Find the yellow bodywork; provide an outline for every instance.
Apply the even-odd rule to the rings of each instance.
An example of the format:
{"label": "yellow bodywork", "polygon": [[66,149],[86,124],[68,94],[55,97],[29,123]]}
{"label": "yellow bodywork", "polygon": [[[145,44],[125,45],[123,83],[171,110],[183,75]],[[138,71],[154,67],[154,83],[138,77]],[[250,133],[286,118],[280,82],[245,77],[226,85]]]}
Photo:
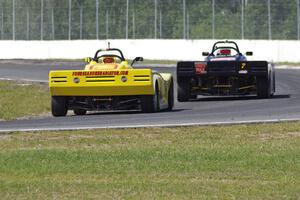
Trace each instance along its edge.
{"label": "yellow bodywork", "polygon": [[92,61],[87,65],[85,66],[85,70],[72,70],[50,71],[49,76],[49,84],[51,96],[115,96],[138,95],[154,95],[153,78],[153,73],[151,69],[134,69],[128,65],[127,60],[120,63],[100,63]]}

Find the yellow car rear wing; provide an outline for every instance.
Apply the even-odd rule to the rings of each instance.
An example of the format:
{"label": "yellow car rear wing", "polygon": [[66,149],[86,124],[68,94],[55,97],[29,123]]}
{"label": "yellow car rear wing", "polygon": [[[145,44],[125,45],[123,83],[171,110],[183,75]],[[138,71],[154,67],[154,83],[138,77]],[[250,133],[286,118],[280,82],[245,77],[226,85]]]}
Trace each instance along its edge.
{"label": "yellow car rear wing", "polygon": [[154,95],[153,79],[152,70],[150,69],[127,69],[125,70],[100,70],[94,71],[80,70],[50,71],[49,76],[49,84],[50,92],[52,96],[117,96],[140,95]]}

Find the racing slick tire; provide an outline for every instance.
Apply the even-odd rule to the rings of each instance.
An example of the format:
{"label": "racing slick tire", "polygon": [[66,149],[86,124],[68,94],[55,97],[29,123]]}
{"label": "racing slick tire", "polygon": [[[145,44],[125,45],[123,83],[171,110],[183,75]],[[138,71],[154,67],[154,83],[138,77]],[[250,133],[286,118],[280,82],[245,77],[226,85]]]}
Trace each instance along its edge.
{"label": "racing slick tire", "polygon": [[271,94],[270,93],[270,79],[267,77],[257,77],[256,79],[257,95],[260,98],[269,98]]}
{"label": "racing slick tire", "polygon": [[82,109],[74,109],[73,111],[75,115],[84,115],[88,112],[86,110]]}
{"label": "racing slick tire", "polygon": [[173,111],[172,110],[174,106],[174,86],[173,79],[170,84],[170,86],[168,94],[168,106],[167,110],[169,111]]}
{"label": "racing slick tire", "polygon": [[51,107],[52,115],[56,117],[62,116],[66,116],[68,110],[67,103],[67,97],[61,96],[52,96],[51,101]]}
{"label": "racing slick tire", "polygon": [[158,86],[156,83],[155,88],[155,94],[153,95],[146,95],[141,97],[141,108],[142,112],[147,113],[152,113],[156,112],[160,110],[159,105],[159,95]]}
{"label": "racing slick tire", "polygon": [[182,80],[178,82],[177,95],[178,95],[177,98],[178,102],[185,102],[189,101],[190,97],[190,81],[188,80]]}

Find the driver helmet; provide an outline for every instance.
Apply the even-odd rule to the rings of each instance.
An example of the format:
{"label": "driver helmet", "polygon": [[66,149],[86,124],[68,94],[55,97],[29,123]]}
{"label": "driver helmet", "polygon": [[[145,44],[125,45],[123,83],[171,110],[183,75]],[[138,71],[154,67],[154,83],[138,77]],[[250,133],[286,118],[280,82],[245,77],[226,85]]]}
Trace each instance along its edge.
{"label": "driver helmet", "polygon": [[116,63],[116,58],[112,57],[104,57],[100,59],[100,62],[105,64]]}

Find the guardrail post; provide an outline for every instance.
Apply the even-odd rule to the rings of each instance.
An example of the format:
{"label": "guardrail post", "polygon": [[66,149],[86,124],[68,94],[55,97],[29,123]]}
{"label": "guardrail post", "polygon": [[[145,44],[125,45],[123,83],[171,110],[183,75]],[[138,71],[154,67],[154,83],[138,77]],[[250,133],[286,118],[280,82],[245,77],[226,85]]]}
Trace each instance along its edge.
{"label": "guardrail post", "polygon": [[186,2],[187,1],[183,0],[183,39],[186,39]]}
{"label": "guardrail post", "polygon": [[133,34],[133,39],[135,39],[135,12],[133,9],[132,20],[132,25],[133,27],[132,26]]}
{"label": "guardrail post", "polygon": [[215,39],[215,0],[212,0],[212,39]]}
{"label": "guardrail post", "polygon": [[15,0],[13,0],[13,28],[12,26],[13,30],[13,40],[15,40]]}
{"label": "guardrail post", "polygon": [[272,22],[271,17],[271,0],[268,0],[268,29],[269,35],[268,33],[269,37],[269,40],[272,40],[272,33],[271,20]]}
{"label": "guardrail post", "polygon": [[43,6],[44,0],[41,0],[41,23],[40,21],[41,25],[41,40],[43,40],[43,16],[44,18],[43,14],[44,16],[43,9],[44,4]]}
{"label": "guardrail post", "polygon": [[157,0],[154,0],[154,5],[155,3],[154,8],[154,18],[155,16],[154,23],[154,37],[156,40],[157,36]]}
{"label": "guardrail post", "polygon": [[68,39],[71,40],[71,34],[72,26],[71,28],[72,16],[72,0],[69,0],[69,28]]}
{"label": "guardrail post", "polygon": [[99,0],[96,0],[96,38],[98,41],[99,37]]}
{"label": "guardrail post", "polygon": [[55,40],[55,26],[54,22],[55,24],[54,19],[54,9],[52,6],[51,11],[51,19],[52,33],[52,39]]}
{"label": "guardrail post", "polygon": [[127,2],[126,6],[127,4],[126,9],[126,39],[128,39],[128,22],[129,8],[129,0],[127,0]]}
{"label": "guardrail post", "polygon": [[162,12],[160,8],[159,24],[159,27],[160,31],[159,29],[160,37],[161,39],[162,37]]}
{"label": "guardrail post", "polygon": [[244,37],[244,0],[241,0],[241,38],[243,41]]}
{"label": "guardrail post", "polygon": [[299,41],[300,37],[300,10],[299,5],[300,7],[299,3],[300,5],[299,0],[297,0],[297,38]]}
{"label": "guardrail post", "polygon": [[27,25],[26,36],[27,40],[29,40],[30,26],[30,17],[29,12],[29,8],[27,5],[26,12]]}

